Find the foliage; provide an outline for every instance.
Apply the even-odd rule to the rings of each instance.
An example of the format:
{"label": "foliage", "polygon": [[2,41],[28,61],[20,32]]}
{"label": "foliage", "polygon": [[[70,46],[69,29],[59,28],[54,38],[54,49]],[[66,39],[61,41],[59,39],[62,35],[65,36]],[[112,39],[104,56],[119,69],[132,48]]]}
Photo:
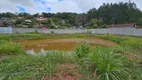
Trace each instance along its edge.
{"label": "foliage", "polygon": [[[97,48],[88,55],[88,57],[84,58],[81,60],[80,61],[80,69],[83,73],[84,71],[84,75],[86,72],[86,75],[91,73],[92,75],[93,73],[94,78],[97,78],[99,80],[129,80],[128,78],[132,75],[129,75],[131,72],[127,66],[124,66],[128,63],[125,63],[129,60],[124,61],[126,60],[123,60],[127,58],[125,57],[123,57],[117,54],[113,53],[113,50],[112,50],[108,48],[99,47]],[[88,70],[89,72],[89,73],[87,72]]]}
{"label": "foliage", "polygon": [[[14,34],[9,36],[3,35],[0,39],[0,53],[3,55],[15,54],[19,54],[21,55],[5,57],[0,59],[0,79],[3,80],[26,80],[24,79],[33,80],[37,80],[44,79],[45,76],[52,76],[54,72],[55,74],[56,72],[56,65],[61,64],[65,64],[69,63],[73,64],[78,65],[78,70],[79,70],[82,75],[83,73],[82,79],[90,80],[94,80],[94,78],[100,80],[141,80],[142,77],[141,72],[142,74],[141,62],[137,64],[134,60],[130,60],[124,55],[128,52],[126,51],[132,52],[136,50],[142,51],[141,50],[142,43],[141,39],[123,36],[115,36],[110,34],[102,35],[98,35],[95,37],[99,37],[104,39],[111,40],[120,44],[119,46],[107,47],[97,47],[93,49],[91,48],[90,47],[89,43],[85,41],[78,43],[78,44],[74,52],[70,52],[52,51],[48,51],[45,56],[38,54],[34,56],[22,54],[24,52],[22,47],[21,46],[17,44],[12,42],[11,40],[17,39],[14,37],[20,37],[23,39],[28,40],[39,39],[43,39],[47,37],[47,35],[36,33],[27,33],[25,34]],[[53,38],[66,38],[77,37],[75,38],[85,37],[85,35],[83,34],[63,34],[65,35],[57,34],[50,34],[49,33],[48,38],[52,37]],[[89,36],[94,36],[91,34],[87,34],[87,38]],[[128,58],[131,54],[127,53],[129,54]]]}
{"label": "foliage", "polygon": [[10,40],[10,36],[6,35],[0,35],[0,40],[4,40],[9,41]]}
{"label": "foliage", "polygon": [[35,33],[33,34],[26,34],[28,33],[24,34],[19,35],[19,36],[24,38],[26,40],[35,40],[44,39],[46,37],[42,34]]}
{"label": "foliage", "polygon": [[119,2],[121,3],[116,4],[118,3],[111,4],[113,3],[108,4],[110,3],[105,4],[107,3],[105,3],[101,6],[99,7],[98,12],[100,19],[101,17],[103,21],[107,24],[119,24],[132,23],[136,22],[137,18],[138,20],[140,16],[141,18],[142,14],[141,11],[137,8],[135,3],[127,3]]}
{"label": "foliage", "polygon": [[75,62],[76,59],[73,58],[73,56],[64,53],[59,51],[55,51],[53,52],[47,53],[47,56],[35,56],[25,55],[21,55],[13,57],[4,58],[3,60],[0,60],[0,79],[3,80],[23,80],[27,79],[34,80],[39,80],[44,79],[45,76],[52,76],[52,73],[56,72],[56,65],[60,63],[70,63]]}
{"label": "foliage", "polygon": [[139,18],[136,22],[137,25],[142,26],[142,18]]}
{"label": "foliage", "polygon": [[91,28],[98,28],[99,27],[98,24],[98,20],[94,19],[92,20],[91,20],[90,24]]}
{"label": "foliage", "polygon": [[128,47],[135,50],[136,49],[137,50],[141,50],[142,48],[141,49],[142,44],[142,40],[141,39],[137,39],[129,37],[124,37],[116,36],[108,34],[106,35],[100,35],[96,36],[98,37],[109,40],[119,43],[120,43],[120,45],[127,47]]}
{"label": "foliage", "polygon": [[101,28],[107,28],[107,25],[105,24],[101,26],[103,27]]}
{"label": "foliage", "polygon": [[[44,22],[41,22],[41,23],[49,28],[57,28],[54,26],[59,26],[59,28],[69,28],[74,26],[77,27],[81,26],[86,27],[84,26],[89,26],[89,28],[97,28],[102,26],[100,25],[103,25],[102,28],[107,27],[103,24],[119,24],[134,23],[138,23],[136,24],[141,25],[141,21],[142,13],[137,7],[135,3],[121,2],[117,3],[103,3],[98,9],[94,8],[90,9],[87,13],[83,13],[77,14],[78,13],[65,12],[61,13],[59,12],[55,14],[56,13],[47,13],[43,12],[41,15],[37,13],[32,15],[28,13],[22,13],[16,14],[8,12],[4,13],[0,13],[0,18],[11,18],[16,20],[15,25],[21,27],[22,23],[23,25],[23,20],[27,19],[31,19],[33,23],[31,25],[40,24],[40,22],[41,21],[38,21],[34,18],[38,18],[39,16],[43,16],[44,18],[48,18],[48,20]],[[92,20],[95,20],[93,19],[104,21],[100,23],[93,23],[92,25]],[[18,17],[22,17],[24,19],[19,20]],[[91,26],[89,25],[90,23],[91,25]],[[65,27],[62,27],[63,26]]]}
{"label": "foliage", "polygon": [[75,52],[79,58],[81,58],[85,57],[89,54],[90,50],[90,46],[88,42],[84,41],[80,43],[79,42],[76,48]]}
{"label": "foliage", "polygon": [[24,53],[24,51],[22,47],[22,46],[19,45],[15,43],[2,40],[0,40],[0,55],[9,55],[22,54]]}
{"label": "foliage", "polygon": [[51,34],[54,34],[54,31],[51,31]]}

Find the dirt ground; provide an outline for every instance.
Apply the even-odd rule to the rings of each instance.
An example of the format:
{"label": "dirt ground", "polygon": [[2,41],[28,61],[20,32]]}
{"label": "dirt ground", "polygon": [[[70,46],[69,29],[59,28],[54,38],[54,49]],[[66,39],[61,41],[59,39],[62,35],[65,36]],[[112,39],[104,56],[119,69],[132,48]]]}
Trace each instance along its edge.
{"label": "dirt ground", "polygon": [[49,76],[45,76],[44,80],[81,80],[79,79],[83,76],[77,71],[77,68],[75,64],[58,64],[56,67],[57,73],[54,73],[51,78]]}

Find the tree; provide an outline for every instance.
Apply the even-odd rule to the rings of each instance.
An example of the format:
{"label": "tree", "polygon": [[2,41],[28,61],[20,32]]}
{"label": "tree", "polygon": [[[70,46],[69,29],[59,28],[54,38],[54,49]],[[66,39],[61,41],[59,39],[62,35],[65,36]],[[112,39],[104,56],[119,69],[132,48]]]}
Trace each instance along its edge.
{"label": "tree", "polygon": [[136,23],[137,25],[142,26],[142,17],[140,18],[136,21]]}

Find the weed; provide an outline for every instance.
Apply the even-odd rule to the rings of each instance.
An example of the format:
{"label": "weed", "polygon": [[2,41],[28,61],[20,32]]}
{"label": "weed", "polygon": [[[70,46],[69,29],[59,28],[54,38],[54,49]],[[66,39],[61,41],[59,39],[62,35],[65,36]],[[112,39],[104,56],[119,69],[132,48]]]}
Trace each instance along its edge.
{"label": "weed", "polygon": [[18,44],[6,41],[2,41],[1,39],[0,44],[0,55],[13,55],[20,54],[24,53],[24,49],[19,45]]}
{"label": "weed", "polygon": [[85,57],[89,54],[90,50],[90,46],[88,42],[84,41],[82,42],[77,44],[77,46],[75,52],[79,58],[81,58]]}
{"label": "weed", "polygon": [[[96,74],[94,75],[97,75],[97,78],[100,80],[127,80],[129,72],[130,72],[129,69],[130,68],[124,67],[123,60],[124,57],[119,56],[121,55],[114,54],[111,50],[104,48],[98,48],[94,51],[92,51],[90,55],[88,55],[90,56],[83,59],[81,60],[83,60],[80,67],[84,70],[87,70],[92,72]],[[82,68],[83,67],[85,68]]]}
{"label": "weed", "polygon": [[38,56],[22,55],[16,56],[4,58],[3,60],[0,60],[0,79],[3,80],[17,80],[15,79],[22,80],[28,79],[31,80],[40,80],[44,78],[44,77],[48,75],[48,76],[52,76],[52,73],[56,72],[56,65],[59,64],[72,63],[76,62],[76,60],[74,56],[69,54],[65,54],[64,52],[56,51],[52,51],[54,52],[49,52],[48,51],[47,56]]}

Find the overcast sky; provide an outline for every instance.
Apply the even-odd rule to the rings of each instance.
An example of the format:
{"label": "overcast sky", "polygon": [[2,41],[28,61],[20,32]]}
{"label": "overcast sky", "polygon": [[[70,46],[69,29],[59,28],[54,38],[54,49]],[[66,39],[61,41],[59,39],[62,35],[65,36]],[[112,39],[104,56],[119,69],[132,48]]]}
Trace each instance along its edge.
{"label": "overcast sky", "polygon": [[[0,0],[0,12],[14,12],[12,13],[19,12],[25,12],[33,14],[35,13],[48,12],[54,12],[52,13],[61,12],[74,12],[79,13],[86,12],[90,9],[95,7],[96,8],[97,8],[104,3],[116,3],[124,1],[122,2],[127,2],[130,0]],[[142,0],[131,0],[131,2],[135,2],[136,3],[138,8],[142,10]]]}

